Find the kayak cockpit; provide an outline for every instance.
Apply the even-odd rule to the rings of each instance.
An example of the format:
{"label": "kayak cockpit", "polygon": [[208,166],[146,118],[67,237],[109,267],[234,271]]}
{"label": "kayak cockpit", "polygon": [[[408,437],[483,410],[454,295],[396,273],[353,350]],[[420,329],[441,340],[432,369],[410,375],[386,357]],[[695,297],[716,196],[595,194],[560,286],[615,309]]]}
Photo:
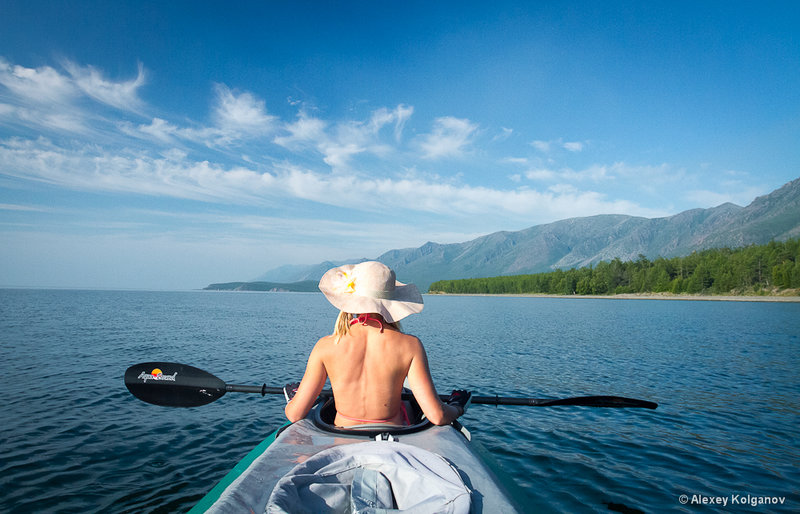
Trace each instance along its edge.
{"label": "kayak cockpit", "polygon": [[315,406],[309,416],[317,428],[326,432],[337,434],[349,434],[372,438],[383,434],[398,435],[415,433],[433,426],[424,416],[416,401],[406,401],[406,407],[411,425],[399,425],[379,423],[375,424],[365,424],[346,427],[337,427],[334,423],[336,412],[334,397],[329,399]]}

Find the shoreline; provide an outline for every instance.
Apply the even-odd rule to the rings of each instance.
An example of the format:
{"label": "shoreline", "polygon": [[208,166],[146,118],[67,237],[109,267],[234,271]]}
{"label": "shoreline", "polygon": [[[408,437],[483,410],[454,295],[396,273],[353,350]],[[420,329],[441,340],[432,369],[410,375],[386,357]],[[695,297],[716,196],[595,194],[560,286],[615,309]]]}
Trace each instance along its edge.
{"label": "shoreline", "polygon": [[688,301],[718,301],[741,302],[753,302],[800,303],[800,296],[752,295],[681,295],[664,293],[601,295],[574,295],[528,294],[491,294],[487,293],[475,294],[464,293],[460,294],[450,293],[424,293],[427,295],[436,296],[494,297],[521,298],[543,298],[566,299],[606,299],[629,300],[665,300]]}

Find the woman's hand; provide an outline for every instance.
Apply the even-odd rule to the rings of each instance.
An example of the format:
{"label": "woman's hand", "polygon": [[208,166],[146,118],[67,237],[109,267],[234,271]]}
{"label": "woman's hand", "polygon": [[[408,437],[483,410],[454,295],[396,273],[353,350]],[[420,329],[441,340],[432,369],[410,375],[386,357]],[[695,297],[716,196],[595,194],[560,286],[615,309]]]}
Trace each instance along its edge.
{"label": "woman's hand", "polygon": [[286,399],[287,405],[291,401],[297,392],[298,388],[299,388],[300,384],[299,382],[292,382],[294,383],[289,383],[285,385],[283,389],[284,395]]}
{"label": "woman's hand", "polygon": [[461,414],[459,414],[459,417],[466,413],[467,409],[471,402],[472,393],[468,391],[464,390],[453,390],[450,396],[447,401],[448,405],[459,407],[461,408]]}

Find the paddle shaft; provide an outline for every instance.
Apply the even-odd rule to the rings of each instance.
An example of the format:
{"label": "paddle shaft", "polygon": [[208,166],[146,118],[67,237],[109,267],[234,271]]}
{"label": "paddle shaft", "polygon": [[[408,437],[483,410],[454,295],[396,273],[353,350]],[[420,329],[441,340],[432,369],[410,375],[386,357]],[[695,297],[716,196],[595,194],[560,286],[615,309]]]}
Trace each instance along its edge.
{"label": "paddle shaft", "polygon": [[[558,399],[522,398],[514,397],[485,396],[472,395],[471,404],[525,406],[537,406],[537,407],[566,405],[577,406],[610,407],[629,408],[644,408],[655,409],[657,404],[649,401],[613,396],[589,396]],[[226,385],[226,392],[236,392],[264,394],[284,394],[283,388],[263,386]],[[329,398],[333,396],[332,390],[323,390],[320,394],[320,398]],[[413,393],[402,393],[402,400],[413,400]],[[449,395],[439,395],[440,400],[447,402]]]}
{"label": "paddle shaft", "polygon": [[[190,407],[204,405],[215,401],[228,392],[283,395],[283,388],[277,387],[227,384],[217,377],[205,371],[185,364],[164,362],[146,362],[129,367],[125,373],[125,385],[133,395],[143,401],[157,405],[177,407]],[[588,396],[557,399],[513,398],[496,396],[481,396],[473,395],[471,400],[472,404],[538,406],[581,406],[623,408],[627,407],[656,409],[657,404],[648,401],[612,396]],[[321,391],[320,398],[329,398],[334,395],[330,389]],[[413,400],[413,393],[403,393],[402,398],[406,400]],[[442,401],[448,401],[449,395],[438,395]]]}

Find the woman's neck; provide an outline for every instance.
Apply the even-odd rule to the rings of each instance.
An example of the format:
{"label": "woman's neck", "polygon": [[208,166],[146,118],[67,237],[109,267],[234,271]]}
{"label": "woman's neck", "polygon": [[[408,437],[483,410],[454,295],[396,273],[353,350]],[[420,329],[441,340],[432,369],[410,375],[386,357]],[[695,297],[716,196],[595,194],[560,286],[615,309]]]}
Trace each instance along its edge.
{"label": "woman's neck", "polygon": [[350,322],[350,326],[357,324],[364,326],[376,326],[373,324],[377,323],[378,327],[382,333],[384,330],[384,320],[380,315],[367,313],[369,314],[361,314],[357,317],[353,318]]}

